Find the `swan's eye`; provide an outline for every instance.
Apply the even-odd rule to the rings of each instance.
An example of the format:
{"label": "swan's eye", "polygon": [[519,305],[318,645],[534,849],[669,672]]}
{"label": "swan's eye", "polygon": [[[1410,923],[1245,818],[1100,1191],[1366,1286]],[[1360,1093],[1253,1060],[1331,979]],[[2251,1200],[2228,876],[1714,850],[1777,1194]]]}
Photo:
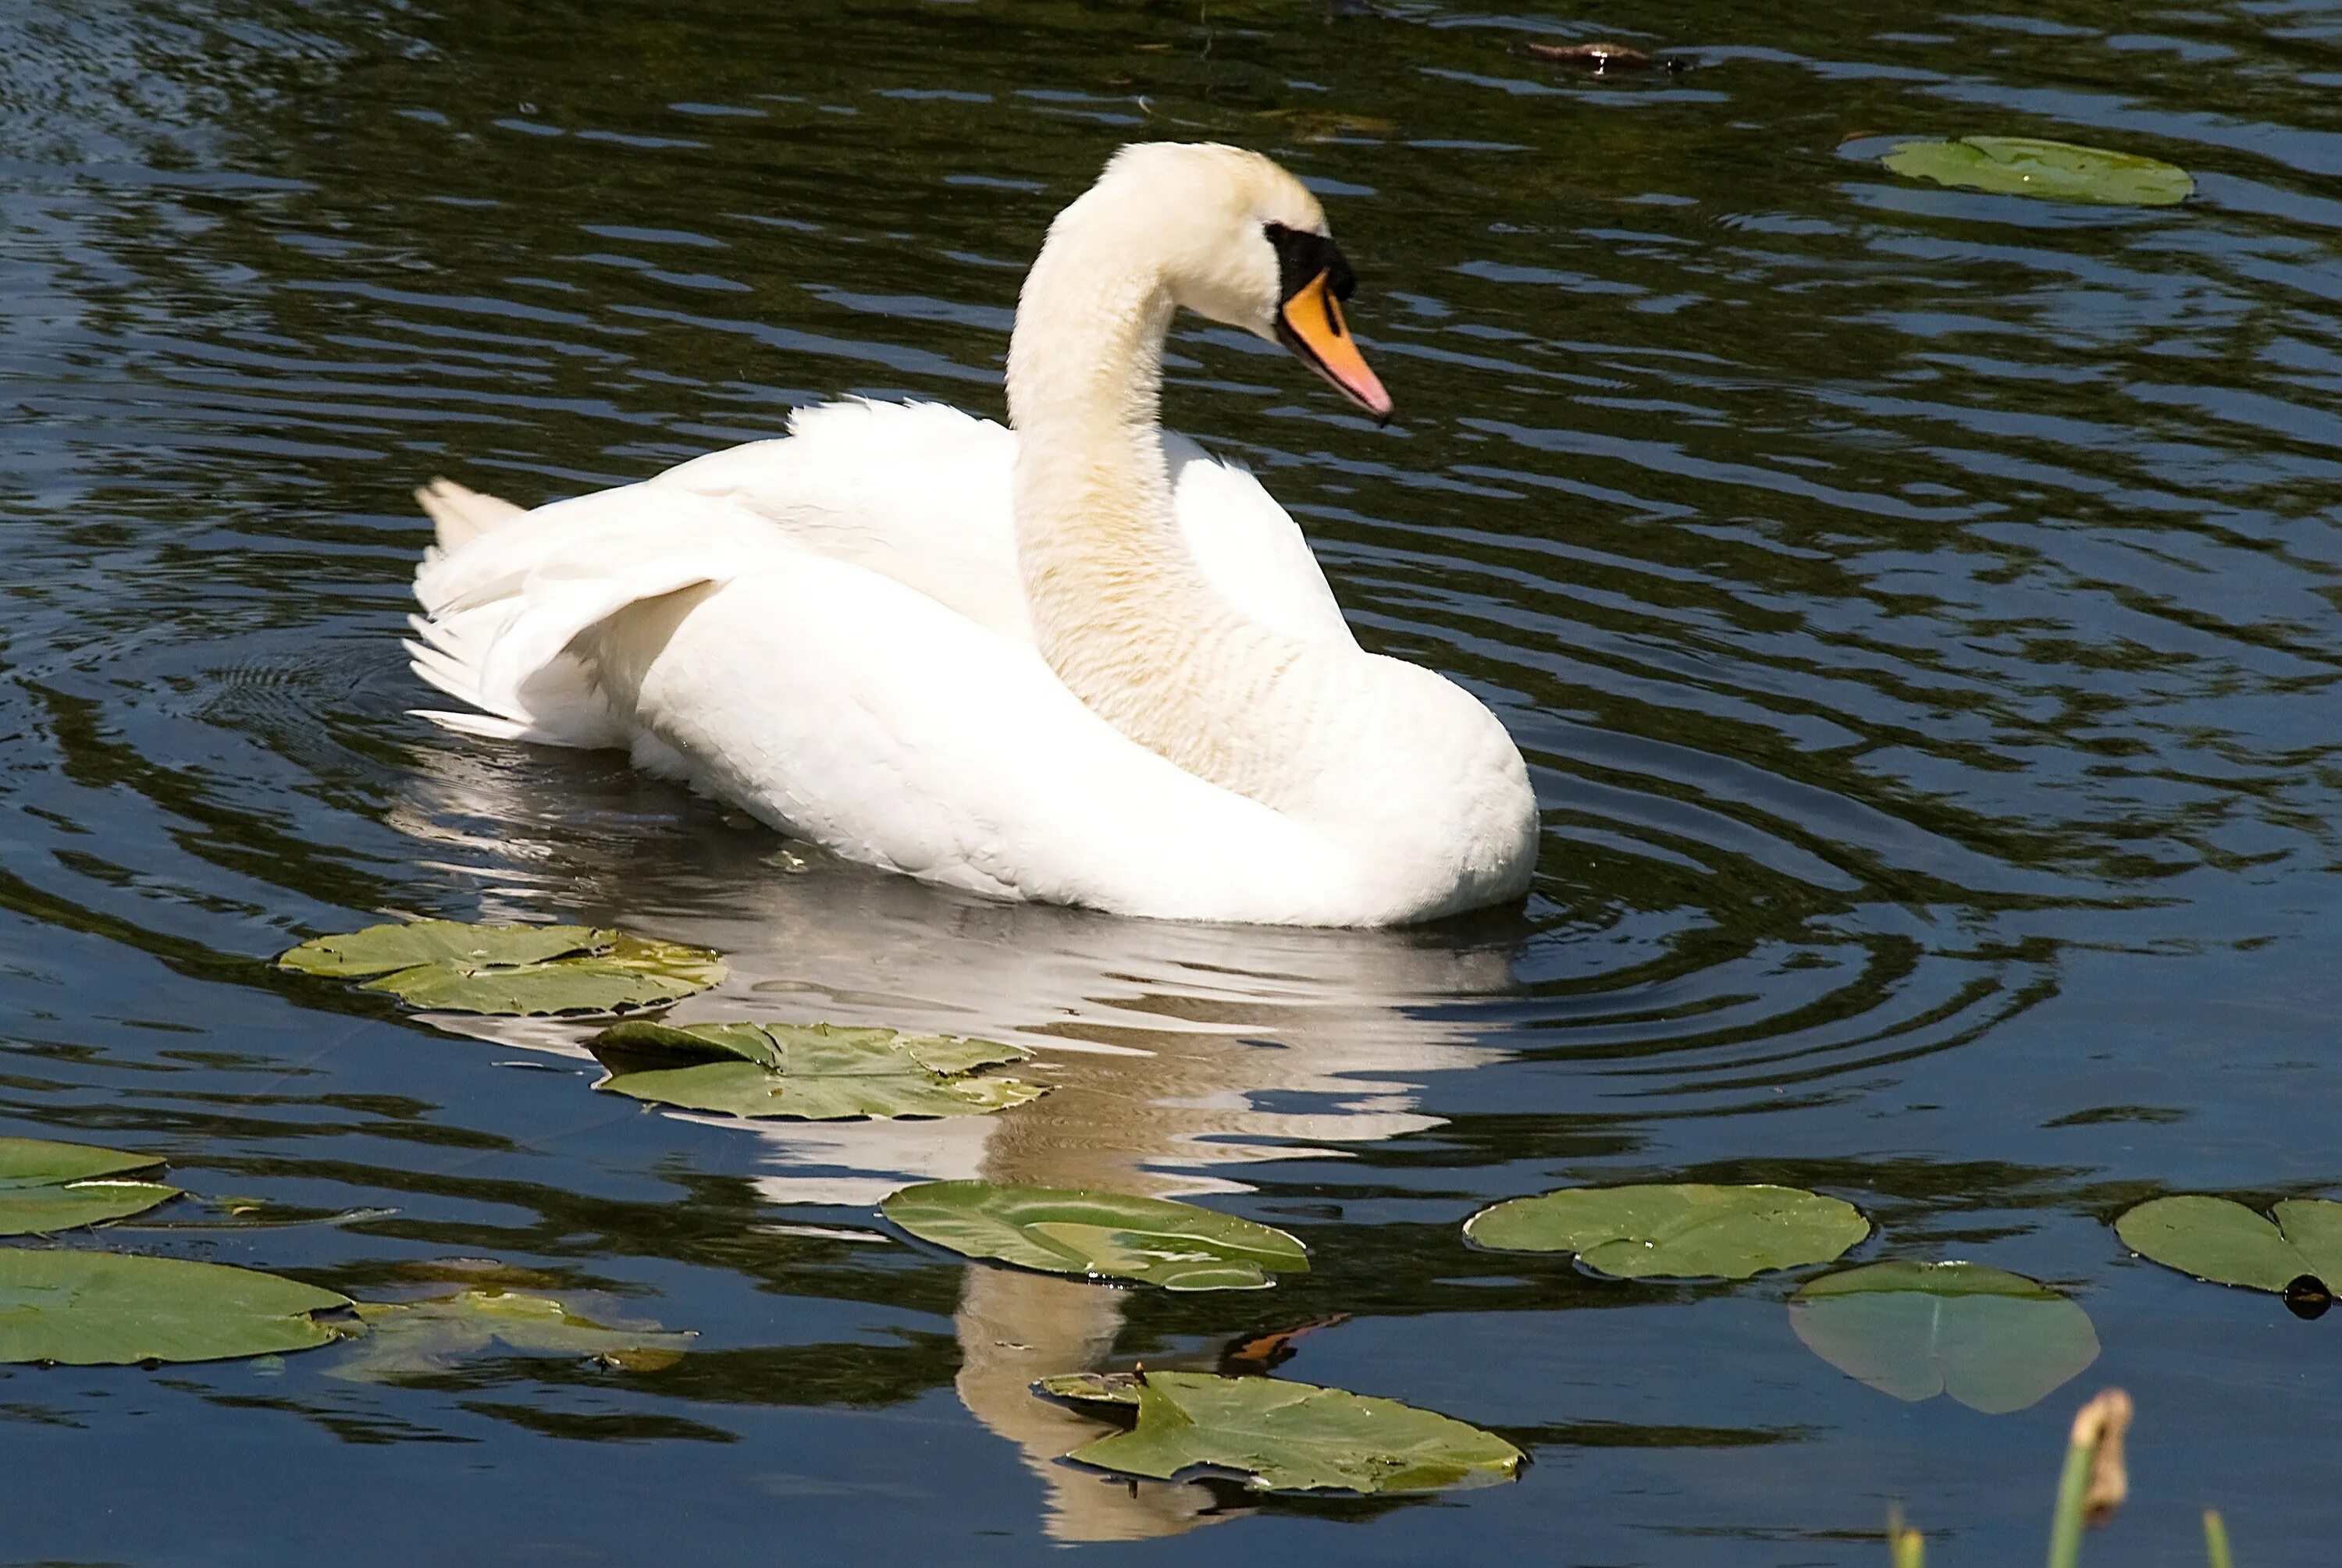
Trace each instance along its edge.
{"label": "swan's eye", "polygon": [[1336,245],[1328,235],[1270,222],[1264,225],[1265,235],[1277,254],[1280,271],[1280,304],[1289,300],[1323,276],[1327,291],[1336,300],[1347,300],[1356,289],[1355,274]]}

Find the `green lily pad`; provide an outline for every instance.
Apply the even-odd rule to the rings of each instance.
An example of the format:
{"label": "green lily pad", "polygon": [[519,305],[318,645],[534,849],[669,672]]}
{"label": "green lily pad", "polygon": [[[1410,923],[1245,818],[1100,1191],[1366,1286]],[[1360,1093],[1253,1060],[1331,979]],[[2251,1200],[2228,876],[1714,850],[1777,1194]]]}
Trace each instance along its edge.
{"label": "green lily pad", "polygon": [[0,1236],[50,1233],[136,1214],[180,1194],[181,1189],[149,1181],[122,1178],[125,1174],[156,1169],[163,1162],[153,1156],[68,1143],[0,1136]]}
{"label": "green lily pad", "polygon": [[1977,1263],[1887,1262],[1827,1275],[1800,1288],[1788,1303],[1792,1327],[1810,1350],[1848,1375],[1906,1402],[1920,1402],[1941,1393],[1985,1414],[2003,1413],[2029,1407],[2087,1368],[2098,1355],[2099,1343],[2090,1319],[2080,1306],[2032,1279]]}
{"label": "green lily pad", "polygon": [[606,1030],[590,1044],[614,1074],[599,1086],[650,1102],[749,1117],[786,1117],[821,1120],[956,1116],[991,1113],[1036,1099],[1046,1088],[1013,1078],[978,1075],[979,1069],[1027,1059],[1032,1053],[1017,1046],[937,1036],[911,1036],[886,1029],[732,1023],[678,1027],[632,1022]]}
{"label": "green lily pad", "polygon": [[1136,1425],[1090,1443],[1066,1457],[1126,1474],[1168,1480],[1196,1466],[1236,1472],[1257,1491],[1414,1492],[1513,1478],[1527,1456],[1502,1437],[1451,1418],[1384,1398],[1258,1377],[1226,1378],[1205,1373],[1154,1373],[1120,1381],[1076,1376],[1047,1379],[1036,1387],[1051,1396],[1136,1407]]}
{"label": "green lily pad", "polygon": [[1306,1272],[1307,1250],[1297,1239],[1281,1231],[1194,1205],[1167,1200],[1079,1190],[996,1185],[979,1181],[927,1183],[899,1190],[881,1203],[881,1213],[913,1234],[967,1256],[994,1259],[1051,1273],[1132,1280],[1177,1291],[1265,1288],[1276,1273]]}
{"label": "green lily pad", "polygon": [[2342,1283],[2342,1203],[2307,1198],[2277,1203],[2267,1219],[2239,1203],[2217,1197],[2188,1195],[2153,1200],[2127,1212],[2115,1222],[2117,1233],[2127,1246],[2154,1261],[2207,1281],[2279,1293],[2305,1316],[2319,1315]]}
{"label": "green lily pad", "polygon": [[1747,1278],[1761,1271],[1830,1262],[1868,1235],[1869,1223],[1851,1203],[1797,1189],[1768,1185],[1679,1184],[1576,1188],[1499,1203],[1473,1216],[1465,1225],[1466,1236],[1483,1246],[1504,1251],[1573,1253],[1589,1269],[1617,1278]]}
{"label": "green lily pad", "polygon": [[389,994],[421,1010],[509,1015],[616,1013],[661,1005],[720,983],[726,971],[721,958],[711,951],[585,926],[485,925],[444,921],[381,925],[305,943],[280,956],[278,966],[306,974],[353,979],[375,975],[362,988]]}
{"label": "green lily pad", "polygon": [[218,1360],[312,1348],[337,1337],[338,1331],[312,1314],[353,1304],[338,1293],[255,1271],[216,1264],[96,1252],[0,1249],[0,1363],[55,1363],[80,1365]]}
{"label": "green lily pad", "polygon": [[573,1313],[553,1297],[492,1288],[465,1290],[447,1296],[403,1303],[362,1303],[355,1309],[366,1333],[354,1354],[330,1369],[329,1376],[370,1383],[445,1373],[460,1361],[499,1345],[509,1353],[594,1360],[632,1373],[657,1371],[679,1360],[695,1334],[665,1331],[655,1323],[603,1323]]}
{"label": "green lily pad", "polygon": [[2022,137],[1979,135],[1952,139],[1907,142],[1896,146],[1881,159],[1887,168],[1897,174],[1955,187],[2077,203],[2160,206],[2180,204],[2194,192],[2194,181],[2185,170],[2155,159],[2071,144]]}
{"label": "green lily pad", "polygon": [[426,965],[469,970],[541,964],[565,957],[606,952],[617,936],[616,932],[577,925],[486,924],[430,919],[400,924],[385,924],[305,942],[278,957],[279,967],[315,975],[355,979]]}

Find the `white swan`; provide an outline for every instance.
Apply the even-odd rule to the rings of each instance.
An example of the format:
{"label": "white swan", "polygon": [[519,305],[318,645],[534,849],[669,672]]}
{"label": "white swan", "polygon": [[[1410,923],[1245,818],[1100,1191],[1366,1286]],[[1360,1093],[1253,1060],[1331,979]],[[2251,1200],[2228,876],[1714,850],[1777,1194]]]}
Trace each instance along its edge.
{"label": "white swan", "polygon": [[525,511],[441,480],[418,494],[439,531],[416,575],[415,672],[477,712],[428,715],[460,732],[568,745],[629,747],[635,759],[849,858],[959,887],[1152,917],[1361,926],[1419,921],[1519,896],[1529,880],[1537,835],[1534,800],[1517,749],[1485,706],[1438,674],[1357,647],[1298,528],[1252,476],[1158,429],[1161,349],[1176,306],[1281,341],[1378,419],[1391,404],[1342,323],[1350,276],[1314,196],[1272,161],[1232,147],[1153,144],[1123,148],[1093,187],[1058,216],[1024,285],[1007,368],[1011,431],[937,405],[834,404],[797,414],[788,436],[711,454],[640,483]]}

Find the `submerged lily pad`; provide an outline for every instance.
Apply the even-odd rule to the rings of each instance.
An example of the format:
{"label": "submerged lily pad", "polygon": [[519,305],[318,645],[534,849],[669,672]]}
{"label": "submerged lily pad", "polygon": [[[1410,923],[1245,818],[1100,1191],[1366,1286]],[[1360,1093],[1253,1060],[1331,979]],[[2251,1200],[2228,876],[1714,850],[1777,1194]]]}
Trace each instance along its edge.
{"label": "submerged lily pad", "polygon": [[2288,1200],[2276,1204],[2267,1219],[2239,1203],[2217,1197],[2189,1195],[2152,1200],[2127,1212],[2115,1222],[2118,1236],[2132,1249],[2156,1262],[2207,1281],[2278,1293],[2301,1316],[2320,1316],[2342,1283],[2342,1203],[2311,1199]]}
{"label": "submerged lily pad", "polygon": [[557,1299],[522,1292],[495,1289],[467,1289],[448,1296],[402,1303],[362,1303],[355,1309],[367,1332],[356,1353],[330,1370],[332,1377],[371,1383],[445,1372],[461,1360],[499,1344],[510,1353],[592,1359],[625,1371],[641,1373],[660,1370],[679,1361],[695,1334],[665,1331],[654,1323],[603,1323],[569,1312]]}
{"label": "submerged lily pad", "polygon": [[1166,1480],[1196,1466],[1240,1473],[1253,1490],[1287,1492],[1337,1490],[1359,1493],[1407,1492],[1511,1479],[1526,1456],[1506,1440],[1457,1420],[1383,1398],[1259,1377],[1226,1378],[1205,1373],[1154,1373],[1118,1380],[1086,1373],[1044,1380],[1036,1389],[1054,1397],[1136,1407],[1136,1425],[1087,1443],[1066,1457],[1123,1473]]}
{"label": "submerged lily pad", "polygon": [[1979,135],[1954,139],[1901,143],[1883,157],[1885,166],[1895,173],[1949,186],[2052,200],[2103,205],[2171,205],[2185,201],[2194,191],[2194,181],[2186,171],[2159,160],[2067,143],[2022,137]]}
{"label": "submerged lily pad", "polygon": [[421,1010],[509,1015],[616,1013],[664,1004],[716,984],[726,973],[721,958],[711,951],[578,925],[485,925],[434,920],[378,926],[302,944],[279,957],[278,966],[306,974],[353,979],[374,976],[363,988],[389,994]]}
{"label": "submerged lily pad", "polygon": [[614,1071],[600,1087],[659,1104],[749,1117],[785,1117],[822,1120],[955,1116],[986,1114],[1029,1102],[1046,1092],[1046,1087],[1006,1077],[979,1075],[979,1069],[1028,1059],[1032,1053],[1017,1046],[947,1037],[904,1035],[889,1029],[735,1023],[673,1027],[643,1022],[615,1025],[596,1037],[591,1046]]}
{"label": "submerged lily pad", "polygon": [[1830,1262],[1868,1235],[1869,1223],[1851,1203],[1798,1189],[1762,1185],[1680,1184],[1576,1188],[1503,1203],[1476,1213],[1465,1224],[1466,1236],[1481,1245],[1504,1251],[1574,1253],[1587,1268],[1617,1278],[1747,1278],[1761,1271]]}
{"label": "submerged lily pad", "polygon": [[49,1233],[135,1214],[181,1194],[177,1187],[145,1180],[121,1179],[125,1174],[156,1169],[163,1162],[153,1156],[68,1143],[0,1136],[0,1236]]}
{"label": "submerged lily pad", "polygon": [[1976,1263],[1887,1262],[1824,1276],[1797,1290],[1788,1305],[1793,1329],[1810,1350],[1848,1375],[1905,1401],[1918,1402],[1941,1393],[1986,1414],[2026,1409],[2086,1369],[2098,1355],[2098,1339],[2082,1307],[2026,1276]]}
{"label": "submerged lily pad", "polygon": [[55,1363],[81,1365],[207,1361],[314,1348],[337,1337],[337,1331],[312,1314],[353,1304],[337,1293],[259,1272],[218,1264],[95,1252],[0,1249],[0,1363]]}
{"label": "submerged lily pad", "polygon": [[978,1181],[926,1183],[900,1190],[881,1203],[881,1213],[913,1234],[967,1256],[997,1260],[1046,1272],[1130,1280],[1179,1291],[1263,1288],[1272,1283],[1274,1273],[1306,1272],[1307,1250],[1296,1238],[1278,1230],[1181,1202],[1080,1190],[996,1185]]}

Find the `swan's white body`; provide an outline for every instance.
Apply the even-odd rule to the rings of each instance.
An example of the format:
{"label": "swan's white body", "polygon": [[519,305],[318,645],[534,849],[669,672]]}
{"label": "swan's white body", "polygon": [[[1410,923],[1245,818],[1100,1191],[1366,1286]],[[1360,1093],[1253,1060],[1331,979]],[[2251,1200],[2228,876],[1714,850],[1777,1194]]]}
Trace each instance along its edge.
{"label": "swan's white body", "polygon": [[1271,164],[1225,149],[1129,149],[1058,223],[1026,287],[1008,377],[1016,433],[937,405],[836,404],[798,414],[788,436],[710,454],[640,483],[524,511],[444,483],[423,494],[441,534],[417,574],[416,672],[477,712],[431,715],[459,731],[568,745],[627,747],[636,759],[850,858],[966,889],[1151,916],[1279,924],[1380,924],[1422,920],[1519,895],[1535,854],[1535,807],[1521,759],[1501,725],[1476,699],[1431,672],[1359,650],[1299,529],[1253,477],[1156,428],[1159,352],[1172,307],[1210,289],[1147,250],[1166,180],[1253,181],[1246,217],[1271,198],[1323,225],[1313,201]]}

